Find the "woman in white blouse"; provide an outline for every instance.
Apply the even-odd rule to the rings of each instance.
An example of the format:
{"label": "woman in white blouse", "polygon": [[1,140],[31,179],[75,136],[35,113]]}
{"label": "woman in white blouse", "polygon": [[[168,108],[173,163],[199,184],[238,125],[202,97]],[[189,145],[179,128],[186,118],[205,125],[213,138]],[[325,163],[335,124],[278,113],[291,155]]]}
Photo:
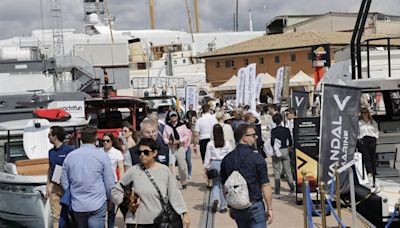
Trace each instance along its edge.
{"label": "woman in white blouse", "polygon": [[[215,124],[213,128],[213,139],[207,144],[204,165],[205,170],[216,169],[220,173],[221,161],[226,155],[233,150],[233,145],[231,145],[229,141],[224,139],[224,134],[222,126],[219,124]],[[213,205],[212,203],[212,211],[216,213],[218,205],[219,203],[219,211],[222,213],[227,212],[226,203],[222,190],[222,187],[220,181],[220,177],[218,176],[212,180],[212,187],[211,192]]]}
{"label": "woman in white blouse", "polygon": [[378,139],[379,135],[378,125],[372,117],[368,109],[369,108],[362,108],[360,112],[359,129],[359,143],[358,148],[362,155],[363,162],[369,177],[372,177],[373,174],[376,174],[376,169],[375,165],[376,161],[376,140]]}

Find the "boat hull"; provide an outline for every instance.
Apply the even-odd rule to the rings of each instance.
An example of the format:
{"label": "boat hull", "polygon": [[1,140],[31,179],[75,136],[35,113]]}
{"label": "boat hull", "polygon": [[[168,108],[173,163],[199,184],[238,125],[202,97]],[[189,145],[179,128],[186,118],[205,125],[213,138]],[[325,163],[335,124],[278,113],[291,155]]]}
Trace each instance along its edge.
{"label": "boat hull", "polygon": [[[5,220],[12,221],[27,227],[38,228],[45,228],[49,227],[50,221],[51,219],[49,202],[44,198],[46,187],[46,183],[36,183],[26,184],[15,182],[17,183],[12,183],[9,179],[5,180],[0,179],[0,218]],[[0,177],[4,177],[4,175],[0,175]]]}

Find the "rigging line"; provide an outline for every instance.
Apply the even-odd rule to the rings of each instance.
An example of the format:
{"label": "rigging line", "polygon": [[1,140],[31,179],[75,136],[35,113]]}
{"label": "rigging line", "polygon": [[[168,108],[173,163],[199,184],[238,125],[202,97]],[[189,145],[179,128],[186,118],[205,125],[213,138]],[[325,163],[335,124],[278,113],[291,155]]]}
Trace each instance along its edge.
{"label": "rigging line", "polygon": [[44,44],[44,20],[43,5],[43,0],[40,0],[40,11],[41,25],[41,29],[42,41],[43,46]]}

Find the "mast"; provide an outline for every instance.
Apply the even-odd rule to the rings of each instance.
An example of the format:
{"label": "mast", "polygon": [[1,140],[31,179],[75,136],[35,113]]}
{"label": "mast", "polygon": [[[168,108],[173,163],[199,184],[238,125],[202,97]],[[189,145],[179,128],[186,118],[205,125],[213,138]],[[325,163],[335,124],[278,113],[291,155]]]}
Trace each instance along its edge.
{"label": "mast", "polygon": [[238,15],[238,7],[239,3],[238,0],[236,0],[236,20],[235,31],[238,32],[239,31],[238,28],[238,18],[239,20]]}
{"label": "mast", "polygon": [[196,56],[196,50],[195,43],[194,39],[192,26],[191,21],[190,12],[188,2],[188,0],[185,0],[185,2],[187,14],[189,26],[190,31],[191,35],[192,43],[192,47],[191,49],[193,57],[195,54]]}
{"label": "mast", "polygon": [[199,33],[200,31],[200,24],[199,24],[200,22],[199,17],[198,4],[198,0],[194,0],[194,4],[195,16],[196,29],[196,33]]}
{"label": "mast", "polygon": [[112,20],[109,13],[108,1],[106,0],[105,1],[105,7],[107,18],[107,20],[110,32],[111,39],[112,43],[114,43],[114,39],[113,34],[111,22]]}
{"label": "mast", "polygon": [[149,4],[150,16],[150,27],[152,30],[155,29],[155,24],[154,9],[154,0],[149,0]]}
{"label": "mast", "polygon": [[253,32],[253,27],[252,16],[250,8],[249,11],[249,31],[252,32]]}

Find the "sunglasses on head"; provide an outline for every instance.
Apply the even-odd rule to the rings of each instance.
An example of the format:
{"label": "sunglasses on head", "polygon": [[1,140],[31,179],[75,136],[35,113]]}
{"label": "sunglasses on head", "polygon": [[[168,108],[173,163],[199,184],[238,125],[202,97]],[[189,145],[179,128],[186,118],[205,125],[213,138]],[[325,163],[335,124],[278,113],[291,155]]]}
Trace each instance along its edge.
{"label": "sunglasses on head", "polygon": [[108,143],[112,141],[109,139],[103,139],[102,141],[103,143],[106,142]]}
{"label": "sunglasses on head", "polygon": [[142,153],[146,156],[148,156],[151,151],[152,150],[146,150],[148,149],[144,150],[137,150],[136,153],[140,156]]}

